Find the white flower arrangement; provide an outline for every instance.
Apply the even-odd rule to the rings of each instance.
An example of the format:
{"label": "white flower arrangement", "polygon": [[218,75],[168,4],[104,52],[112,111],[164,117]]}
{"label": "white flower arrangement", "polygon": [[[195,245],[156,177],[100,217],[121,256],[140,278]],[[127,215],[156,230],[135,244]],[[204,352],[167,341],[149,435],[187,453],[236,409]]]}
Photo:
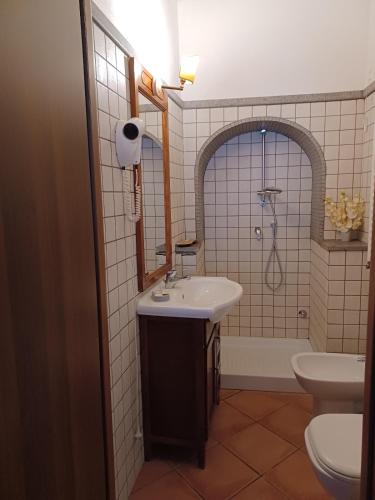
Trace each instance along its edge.
{"label": "white flower arrangement", "polygon": [[323,200],[326,207],[326,213],[334,227],[341,233],[346,233],[352,230],[354,231],[359,229],[362,224],[365,211],[365,204],[361,197],[357,194],[351,199],[342,191],[339,195],[339,201],[334,203],[331,197],[327,197]]}

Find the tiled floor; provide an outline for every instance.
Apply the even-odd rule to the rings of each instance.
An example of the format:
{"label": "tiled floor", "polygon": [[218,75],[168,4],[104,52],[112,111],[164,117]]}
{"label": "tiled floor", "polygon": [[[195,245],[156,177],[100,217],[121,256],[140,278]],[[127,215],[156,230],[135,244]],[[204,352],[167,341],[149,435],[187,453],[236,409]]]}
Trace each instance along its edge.
{"label": "tiled floor", "polygon": [[195,461],[182,460],[178,462],[169,457],[145,463],[135,485],[131,496],[131,500],[184,500],[195,499],[218,500],[232,499],[239,500],[325,500],[332,499],[321,487],[315,476],[304,448],[304,430],[311,417],[312,401],[309,395],[248,391],[222,390],[222,403],[216,408],[211,424],[211,431],[207,445],[205,470],[198,469]]}

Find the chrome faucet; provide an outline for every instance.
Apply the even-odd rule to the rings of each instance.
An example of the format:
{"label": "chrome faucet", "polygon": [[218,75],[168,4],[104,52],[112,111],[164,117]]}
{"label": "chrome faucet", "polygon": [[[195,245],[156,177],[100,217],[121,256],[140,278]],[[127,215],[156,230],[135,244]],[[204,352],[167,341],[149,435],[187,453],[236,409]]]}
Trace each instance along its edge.
{"label": "chrome faucet", "polygon": [[190,279],[190,276],[179,277],[177,276],[177,272],[175,269],[171,269],[173,270],[168,271],[164,280],[165,286],[166,289],[170,289],[174,288],[177,282],[183,279]]}
{"label": "chrome faucet", "polygon": [[254,231],[257,241],[260,241],[262,238],[262,231],[261,227],[257,226],[254,229]]}

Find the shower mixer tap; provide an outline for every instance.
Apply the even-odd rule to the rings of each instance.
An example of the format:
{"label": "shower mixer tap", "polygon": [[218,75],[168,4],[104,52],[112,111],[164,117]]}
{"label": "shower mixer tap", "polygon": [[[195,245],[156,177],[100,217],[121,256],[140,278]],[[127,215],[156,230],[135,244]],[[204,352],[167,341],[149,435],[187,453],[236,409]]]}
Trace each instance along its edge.
{"label": "shower mixer tap", "polygon": [[259,203],[260,207],[264,208],[265,207],[267,203],[265,197],[265,195],[260,193],[257,194],[260,196]]}
{"label": "shower mixer tap", "polygon": [[261,227],[257,226],[254,228],[254,232],[256,236],[257,241],[260,241],[262,238],[262,231]]}

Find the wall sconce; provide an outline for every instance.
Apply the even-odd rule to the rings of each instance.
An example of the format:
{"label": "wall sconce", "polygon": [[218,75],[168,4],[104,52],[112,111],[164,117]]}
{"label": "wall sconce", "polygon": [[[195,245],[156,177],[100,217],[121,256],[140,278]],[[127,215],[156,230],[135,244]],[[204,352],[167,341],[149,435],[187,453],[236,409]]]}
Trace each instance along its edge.
{"label": "wall sconce", "polygon": [[184,88],[185,83],[189,84],[193,84],[195,80],[196,73],[199,62],[199,56],[184,56],[181,61],[179,77],[180,81],[180,86],[173,86],[165,85],[161,84],[160,80],[154,80],[154,93],[159,95],[164,91],[161,89],[168,89],[182,91]]}

